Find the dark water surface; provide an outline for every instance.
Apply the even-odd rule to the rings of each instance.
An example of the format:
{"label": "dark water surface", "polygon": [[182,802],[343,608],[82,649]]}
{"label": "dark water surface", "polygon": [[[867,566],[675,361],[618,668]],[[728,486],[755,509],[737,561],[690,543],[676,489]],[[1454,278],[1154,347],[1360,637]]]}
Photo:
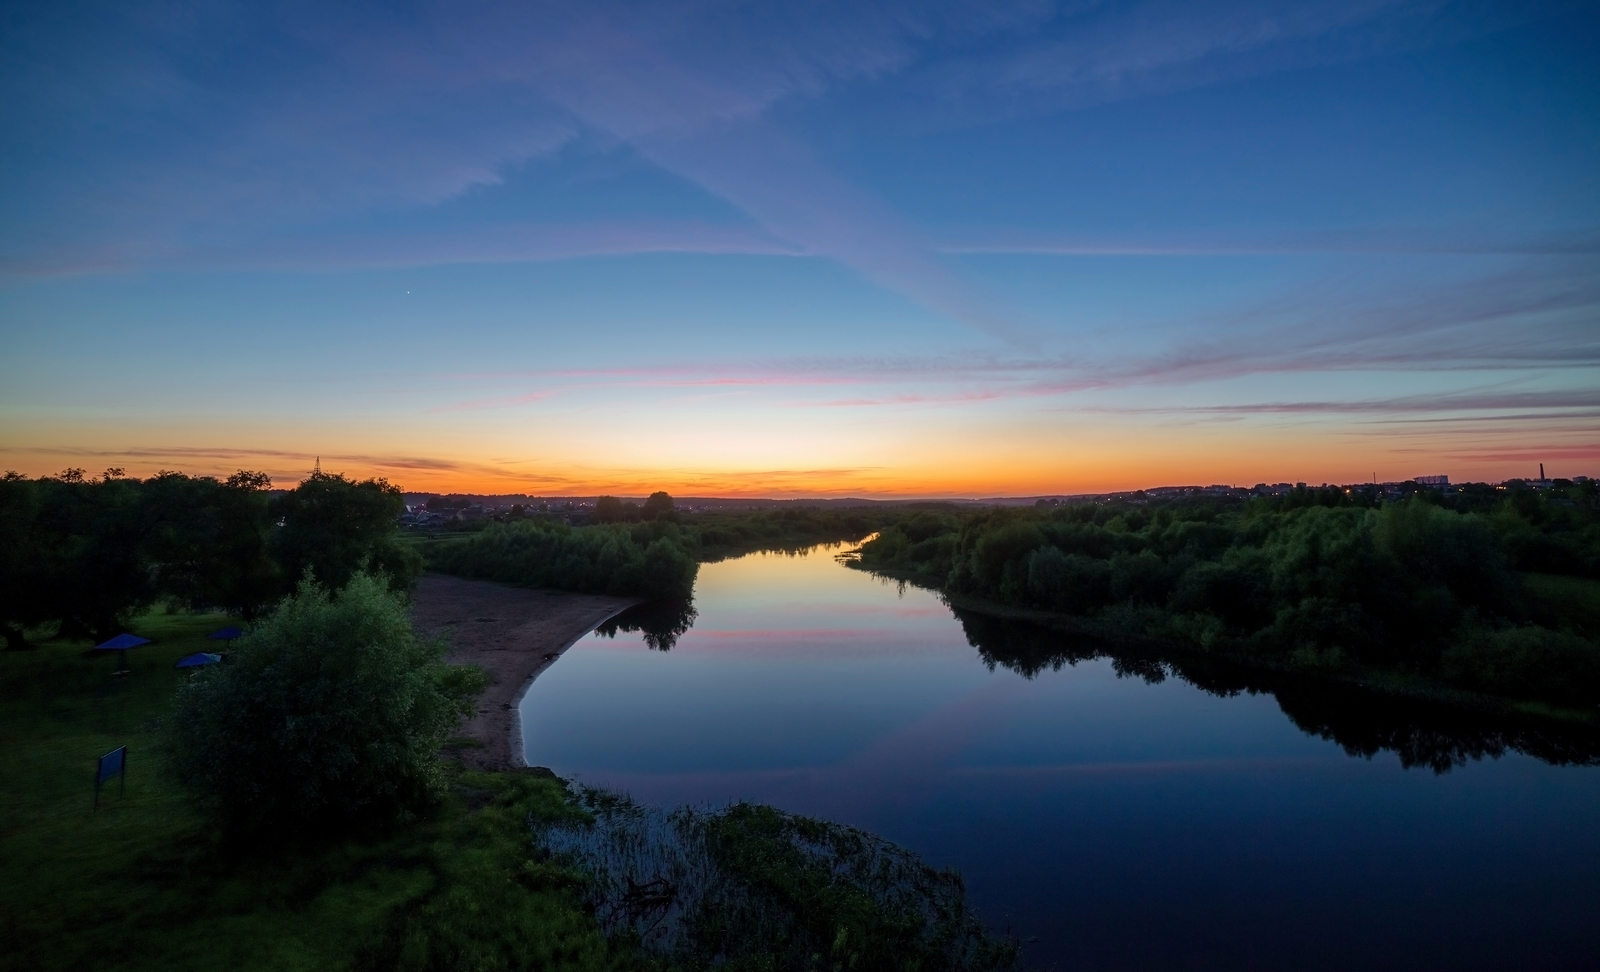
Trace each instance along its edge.
{"label": "dark water surface", "polygon": [[1562,738],[1536,726],[1480,725],[1457,713],[1285,685],[1246,684],[1238,673],[1176,670],[1158,662],[1100,657],[1055,635],[954,613],[933,595],[840,566],[830,548],[797,556],[759,554],[702,567],[696,589],[697,620],[669,652],[651,650],[637,632],[590,636],[534,683],[521,708],[528,760],[662,805],[754,800],[867,828],[964,874],[973,902],[993,925],[1021,937],[1030,967],[1074,969],[1600,969],[1600,774],[1593,740]]}

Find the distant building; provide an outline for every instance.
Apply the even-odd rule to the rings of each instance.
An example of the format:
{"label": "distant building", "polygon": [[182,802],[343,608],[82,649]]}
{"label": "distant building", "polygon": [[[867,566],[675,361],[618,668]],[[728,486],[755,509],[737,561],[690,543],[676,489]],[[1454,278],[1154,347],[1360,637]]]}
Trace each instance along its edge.
{"label": "distant building", "polygon": [[1415,477],[1414,481],[1420,485],[1443,486],[1449,485],[1448,475],[1425,475]]}

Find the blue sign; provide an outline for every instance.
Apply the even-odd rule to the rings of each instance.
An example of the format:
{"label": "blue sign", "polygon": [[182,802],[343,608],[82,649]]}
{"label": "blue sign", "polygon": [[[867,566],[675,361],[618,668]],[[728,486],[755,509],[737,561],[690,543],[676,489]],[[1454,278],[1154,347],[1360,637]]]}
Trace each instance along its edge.
{"label": "blue sign", "polygon": [[124,770],[125,764],[127,747],[124,746],[100,757],[97,782],[102,783],[111,777]]}
{"label": "blue sign", "polygon": [[123,746],[99,758],[94,794],[94,809],[98,811],[98,803],[102,784],[113,776],[119,776],[119,794],[125,794],[126,778],[127,746]]}

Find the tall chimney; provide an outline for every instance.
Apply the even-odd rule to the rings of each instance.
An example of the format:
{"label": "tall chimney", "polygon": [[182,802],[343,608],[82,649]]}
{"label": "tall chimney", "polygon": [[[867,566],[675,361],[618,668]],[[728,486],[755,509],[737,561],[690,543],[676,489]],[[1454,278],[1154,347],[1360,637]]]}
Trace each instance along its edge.
{"label": "tall chimney", "polygon": [[1539,464],[1540,472],[1540,480],[1543,481],[1546,479],[1545,474],[1544,467],[1542,463]]}

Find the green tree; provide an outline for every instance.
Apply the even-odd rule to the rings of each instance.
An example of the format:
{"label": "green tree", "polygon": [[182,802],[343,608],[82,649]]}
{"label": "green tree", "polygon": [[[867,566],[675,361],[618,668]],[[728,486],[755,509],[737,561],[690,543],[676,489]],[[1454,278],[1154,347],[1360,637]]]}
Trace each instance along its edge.
{"label": "green tree", "polygon": [[228,663],[200,671],[181,691],[164,730],[173,770],[192,795],[231,828],[254,831],[380,823],[414,814],[430,804],[443,787],[437,752],[445,736],[471,708],[470,696],[483,686],[481,671],[442,664],[443,645],[416,636],[401,598],[378,576],[358,571],[335,593],[308,578],[269,616],[236,641]]}
{"label": "green tree", "polygon": [[17,650],[26,647],[25,630],[49,620],[45,586],[48,580],[41,569],[42,553],[37,546],[36,523],[40,507],[40,489],[36,483],[14,472],[8,472],[0,480],[0,633],[5,637],[8,649]]}
{"label": "green tree", "polygon": [[399,541],[397,519],[405,510],[402,490],[381,478],[356,482],[339,474],[316,473],[282,496],[273,507],[280,522],[270,548],[286,577],[299,577],[308,569],[319,582],[334,588],[342,587],[355,572],[364,568],[385,575],[396,588],[409,587],[421,570],[421,557]]}
{"label": "green tree", "polygon": [[151,604],[159,593],[146,548],[147,528],[142,509],[142,492],[138,481],[119,478],[120,470],[109,470],[100,481],[86,480],[81,469],[68,469],[58,477],[36,480],[38,504],[31,531],[31,569],[36,572],[34,588],[38,614],[58,625],[60,634],[103,641],[121,631],[136,613]]}
{"label": "green tree", "polygon": [[192,608],[221,608],[251,618],[282,592],[280,572],[267,551],[270,527],[267,474],[241,470],[222,482],[210,477],[192,477],[165,471],[143,483],[143,503],[148,547],[162,594]]}
{"label": "green tree", "polygon": [[658,491],[651,494],[644,503],[641,509],[641,516],[643,520],[668,519],[676,519],[675,506],[672,498],[666,491]]}
{"label": "green tree", "polygon": [[624,518],[624,510],[622,501],[616,497],[610,496],[602,496],[597,499],[592,519],[597,523],[610,523],[621,522]]}

